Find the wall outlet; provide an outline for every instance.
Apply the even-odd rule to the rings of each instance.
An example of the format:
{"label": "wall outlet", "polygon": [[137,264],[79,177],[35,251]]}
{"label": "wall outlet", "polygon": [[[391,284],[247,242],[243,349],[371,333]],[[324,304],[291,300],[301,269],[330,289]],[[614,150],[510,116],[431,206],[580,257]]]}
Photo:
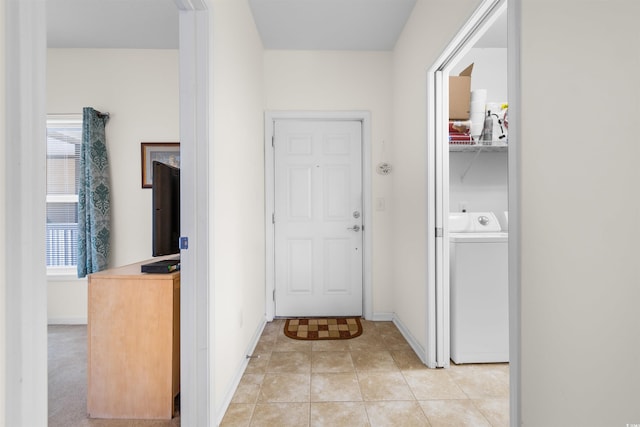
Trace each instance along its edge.
{"label": "wall outlet", "polygon": [[386,205],[385,198],[381,197],[377,197],[379,198],[376,198],[376,211],[385,211],[386,207]]}

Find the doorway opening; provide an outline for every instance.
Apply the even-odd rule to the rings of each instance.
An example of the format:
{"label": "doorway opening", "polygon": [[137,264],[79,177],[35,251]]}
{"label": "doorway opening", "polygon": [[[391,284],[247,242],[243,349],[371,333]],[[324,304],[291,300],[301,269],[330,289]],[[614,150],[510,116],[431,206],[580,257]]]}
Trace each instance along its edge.
{"label": "doorway opening", "polygon": [[[427,73],[428,177],[429,181],[428,192],[429,209],[427,221],[428,229],[434,231],[428,235],[428,244],[431,249],[428,261],[431,272],[428,277],[427,326],[427,364],[431,367],[448,367],[450,363],[450,336],[451,296],[449,286],[450,261],[449,256],[449,222],[450,202],[449,185],[449,75],[453,68],[469,51],[490,26],[504,13],[512,23],[518,21],[520,10],[519,2],[511,0],[507,11],[507,0],[484,0],[467,22]],[[510,381],[510,418],[514,426],[520,418],[519,373],[519,281],[518,200],[517,185],[518,171],[517,134],[519,91],[517,78],[519,71],[517,51],[519,31],[510,25],[507,31],[508,52],[506,56],[508,88],[509,124],[509,145],[507,157],[508,172],[504,173],[508,180],[508,215],[509,221],[507,305],[508,309],[508,337]],[[457,210],[466,210],[465,200],[456,200]],[[462,172],[463,179],[467,171]]]}
{"label": "doorway opening", "polygon": [[[444,256],[449,256],[448,268],[445,260],[444,285],[450,296],[450,361],[456,364],[479,363],[504,363],[509,361],[508,313],[508,119],[507,37],[507,17],[505,4],[490,17],[491,24],[476,43],[462,55],[450,69],[448,140],[448,149],[443,150],[443,196],[449,200],[443,206],[446,215],[449,238],[443,241]],[[470,95],[464,113],[457,108],[463,94]],[[458,76],[471,67],[471,77]],[[464,86],[464,92],[460,93],[458,84]]]}
{"label": "doorway opening", "polygon": [[[7,374],[5,383],[6,397],[6,422],[11,425],[44,425],[47,419],[47,314],[45,262],[44,219],[44,170],[39,165],[45,157],[44,149],[46,66],[46,24],[44,3],[15,2],[6,7],[7,28],[6,33],[6,59],[7,105],[20,105],[24,107],[6,111],[8,135],[16,142],[8,153],[15,161],[7,163],[7,176],[14,176],[17,183],[6,192],[7,221],[12,223],[6,240],[21,242],[20,249],[7,254],[7,264],[16,266],[7,273],[6,282],[15,284],[6,295],[6,323],[15,326],[6,330],[6,358]],[[205,153],[208,145],[207,114],[208,15],[206,2],[196,1],[176,3],[180,14],[181,66],[181,141],[183,145],[183,162],[189,157],[194,168],[184,184],[203,197],[198,200],[182,196],[190,214],[183,221],[184,234],[191,237],[192,254],[182,258],[184,281],[195,284],[189,292],[183,287],[181,312],[190,314],[182,317],[182,367],[181,416],[184,423],[190,425],[207,425],[211,416],[209,412],[209,348],[207,322],[209,306],[208,299],[208,276],[207,231],[207,199],[209,195],[206,164],[207,156],[200,154],[197,159],[194,153]],[[194,218],[206,218],[196,225]],[[36,262],[43,268],[33,268]]]}

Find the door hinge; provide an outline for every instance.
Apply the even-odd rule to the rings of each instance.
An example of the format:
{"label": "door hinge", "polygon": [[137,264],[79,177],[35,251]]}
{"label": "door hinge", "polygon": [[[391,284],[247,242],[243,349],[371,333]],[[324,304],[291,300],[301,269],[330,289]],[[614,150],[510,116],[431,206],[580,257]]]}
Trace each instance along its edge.
{"label": "door hinge", "polygon": [[272,135],[272,147],[275,147],[275,135]]}
{"label": "door hinge", "polygon": [[275,213],[272,213],[272,224],[275,224]]}
{"label": "door hinge", "polygon": [[435,237],[443,237],[443,228],[436,228],[435,231]]}
{"label": "door hinge", "polygon": [[275,292],[276,294],[275,288],[272,293],[272,300],[275,301]]}

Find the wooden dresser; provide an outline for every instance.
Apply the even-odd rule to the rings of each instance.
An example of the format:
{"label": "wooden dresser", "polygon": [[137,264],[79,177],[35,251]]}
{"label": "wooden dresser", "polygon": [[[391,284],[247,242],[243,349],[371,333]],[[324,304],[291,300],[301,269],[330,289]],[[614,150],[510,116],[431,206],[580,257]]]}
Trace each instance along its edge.
{"label": "wooden dresser", "polygon": [[152,260],[91,274],[88,280],[88,385],[87,407],[90,418],[171,419],[174,414],[174,402],[180,388],[180,273],[156,274],[140,273],[141,265]]}

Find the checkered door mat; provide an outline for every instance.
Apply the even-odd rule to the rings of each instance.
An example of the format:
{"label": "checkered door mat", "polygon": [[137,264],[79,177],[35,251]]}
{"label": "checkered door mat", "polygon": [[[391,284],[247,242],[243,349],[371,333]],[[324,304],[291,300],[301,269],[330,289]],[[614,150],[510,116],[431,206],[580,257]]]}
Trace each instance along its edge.
{"label": "checkered door mat", "polygon": [[285,335],[293,339],[306,340],[351,339],[362,334],[362,326],[359,318],[355,317],[347,318],[337,317],[339,318],[309,318],[287,319],[285,323],[284,330]]}

